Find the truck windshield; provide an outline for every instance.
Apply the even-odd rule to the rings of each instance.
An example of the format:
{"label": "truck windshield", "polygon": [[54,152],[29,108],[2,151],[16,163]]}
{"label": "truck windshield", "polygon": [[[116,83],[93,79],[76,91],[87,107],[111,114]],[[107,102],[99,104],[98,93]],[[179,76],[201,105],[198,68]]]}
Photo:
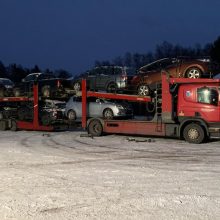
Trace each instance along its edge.
{"label": "truck windshield", "polygon": [[216,89],[207,87],[202,87],[197,90],[197,99],[199,103],[203,103],[207,104],[218,105],[219,95],[218,91]]}

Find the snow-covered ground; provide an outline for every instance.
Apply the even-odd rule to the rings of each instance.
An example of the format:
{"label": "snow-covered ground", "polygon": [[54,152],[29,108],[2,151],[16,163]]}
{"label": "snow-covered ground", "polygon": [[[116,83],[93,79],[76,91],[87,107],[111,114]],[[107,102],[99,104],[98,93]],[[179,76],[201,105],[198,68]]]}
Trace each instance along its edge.
{"label": "snow-covered ground", "polygon": [[109,135],[95,138],[85,137],[80,137],[81,131],[44,133],[45,132],[29,132],[25,131],[13,132],[8,131],[0,133],[0,219],[17,219],[21,220],[32,219],[40,220],[51,219],[55,220],[68,219],[138,219],[160,219],[220,219],[220,141],[214,141],[209,143],[198,145],[189,144],[181,140],[158,138],[149,139],[144,137],[137,137],[133,140],[127,136]]}

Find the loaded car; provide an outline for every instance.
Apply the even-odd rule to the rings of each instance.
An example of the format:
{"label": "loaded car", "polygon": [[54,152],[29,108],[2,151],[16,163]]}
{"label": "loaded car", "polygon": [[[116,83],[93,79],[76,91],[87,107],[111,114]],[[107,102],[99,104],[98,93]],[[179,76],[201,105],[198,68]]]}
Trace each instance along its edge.
{"label": "loaded car", "polygon": [[0,78],[0,97],[13,96],[14,83],[9,79],[7,78]]}
{"label": "loaded car", "polygon": [[177,58],[164,58],[148,64],[144,66],[139,69],[137,74],[130,80],[128,84],[128,88],[133,91],[139,95],[145,96],[150,95],[155,88],[156,83],[161,82],[161,69],[166,70],[170,76],[174,77],[189,78],[199,78],[206,77],[210,78],[214,75],[220,71],[209,59],[199,59]]}
{"label": "loaded car", "polygon": [[[128,103],[110,101],[105,99],[99,99],[91,97],[88,100],[87,112],[87,116],[90,117],[102,117],[107,119],[111,119],[117,117],[133,117],[133,111],[131,107]],[[74,96],[69,99],[70,100],[66,103],[66,107],[65,114],[68,119],[72,121],[78,119],[82,117],[82,101],[81,97]]]}
{"label": "loaded car", "polygon": [[[39,121],[40,121],[42,125],[49,125],[65,119],[65,111],[66,103],[61,101],[55,100],[49,100],[45,99],[45,100],[39,102]],[[33,119],[33,103],[25,103],[18,108],[17,113],[17,118],[22,121],[32,121]]]}
{"label": "loaded car", "polygon": [[127,67],[115,66],[99,66],[83,74],[82,74],[74,80],[73,84],[73,88],[76,92],[81,90],[81,82],[82,78],[87,80],[87,85],[88,89],[93,90],[101,90],[109,92],[114,92],[117,90],[121,90],[127,87],[127,76],[128,72],[133,71]]}
{"label": "loaded car", "polygon": [[70,87],[70,83],[68,80],[64,79],[58,78],[54,75],[49,73],[33,73],[28,75],[24,78],[20,84],[18,84],[14,90],[15,96],[26,95],[32,94],[33,88],[33,84],[37,82],[38,82],[39,90],[39,95],[45,97],[61,97],[66,95],[65,92],[66,87]]}

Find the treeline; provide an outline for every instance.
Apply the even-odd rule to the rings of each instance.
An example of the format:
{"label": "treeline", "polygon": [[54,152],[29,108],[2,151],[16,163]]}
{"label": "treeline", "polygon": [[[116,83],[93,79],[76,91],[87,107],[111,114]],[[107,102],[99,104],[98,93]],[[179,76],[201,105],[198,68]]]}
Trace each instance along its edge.
{"label": "treeline", "polygon": [[205,57],[209,57],[213,60],[219,63],[220,63],[220,37],[213,43],[209,43],[204,46],[202,46],[198,44],[193,47],[183,47],[179,45],[174,45],[170,43],[165,41],[161,44],[156,46],[156,48],[154,52],[150,52],[142,54],[138,53],[133,53],[133,54],[128,52],[123,55],[125,56],[119,56],[110,61],[109,60],[99,61],[95,61],[95,66],[110,65],[115,65],[132,67],[136,69],[149,63],[155,60],[156,60],[167,57],[169,58],[174,57],[188,57],[192,58]]}
{"label": "treeline", "polygon": [[[109,60],[99,61],[95,61],[94,65],[97,66],[108,65],[112,65],[125,66],[132,67],[136,69],[149,63],[155,60],[160,59],[166,57],[178,57],[185,56],[194,58],[197,57],[210,57],[216,62],[220,63],[220,36],[218,39],[211,43],[202,46],[198,44],[193,47],[185,47],[178,45],[174,45],[170,43],[165,41],[161,44],[156,46],[155,52],[150,52],[142,54],[138,53],[131,53],[127,52],[124,56],[119,56],[114,59],[110,61]],[[49,69],[43,70],[36,65],[32,68],[26,68],[19,64],[12,64],[5,66],[0,60],[0,78],[8,78],[15,82],[20,82],[22,78],[31,73],[42,72],[51,73],[61,78],[68,78],[73,75],[67,71],[63,69],[53,71]]]}

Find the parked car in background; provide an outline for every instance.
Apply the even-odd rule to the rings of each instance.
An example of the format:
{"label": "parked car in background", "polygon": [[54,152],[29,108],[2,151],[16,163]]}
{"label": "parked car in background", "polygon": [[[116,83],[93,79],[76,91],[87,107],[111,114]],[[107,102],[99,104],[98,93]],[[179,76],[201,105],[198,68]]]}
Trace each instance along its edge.
{"label": "parked car in background", "polygon": [[34,73],[27,75],[23,80],[22,78],[22,82],[18,84],[14,90],[15,96],[26,95],[28,94],[32,94],[33,90],[33,86],[35,82],[38,82],[39,90],[39,95],[45,97],[61,97],[66,94],[65,93],[65,89],[66,87],[70,87],[70,81],[69,81],[65,79],[58,78],[54,75],[49,73]]}
{"label": "parked car in background", "polygon": [[13,95],[14,83],[9,79],[7,78],[0,78],[0,97],[14,96]]}
{"label": "parked car in background", "polygon": [[[98,98],[90,97],[89,99],[88,97],[87,116],[90,117],[102,117],[107,119],[111,119],[117,117],[132,117],[133,115],[133,111],[131,107],[128,103],[116,102]],[[81,97],[74,96],[69,99],[69,100],[66,104],[66,108],[65,113],[66,117],[70,120],[74,120],[78,119],[82,117],[82,102]]]}
{"label": "parked car in background", "polygon": [[86,78],[87,82],[87,87],[91,90],[101,90],[109,92],[114,92],[117,90],[121,90],[127,87],[127,75],[129,71],[131,71],[128,67],[114,66],[101,66],[99,67],[95,67],[95,68],[91,70],[86,72],[85,74],[81,74],[73,83],[73,87],[75,91],[80,91],[81,89],[81,80]]}
{"label": "parked car in background", "polygon": [[155,84],[161,81],[161,70],[166,70],[170,76],[174,77],[189,78],[197,78],[206,77],[210,78],[220,70],[216,68],[209,59],[199,59],[177,58],[164,58],[148,64],[144,66],[139,69],[137,74],[133,77],[129,83],[128,87],[137,94],[144,96],[150,95],[152,90],[155,89]]}

